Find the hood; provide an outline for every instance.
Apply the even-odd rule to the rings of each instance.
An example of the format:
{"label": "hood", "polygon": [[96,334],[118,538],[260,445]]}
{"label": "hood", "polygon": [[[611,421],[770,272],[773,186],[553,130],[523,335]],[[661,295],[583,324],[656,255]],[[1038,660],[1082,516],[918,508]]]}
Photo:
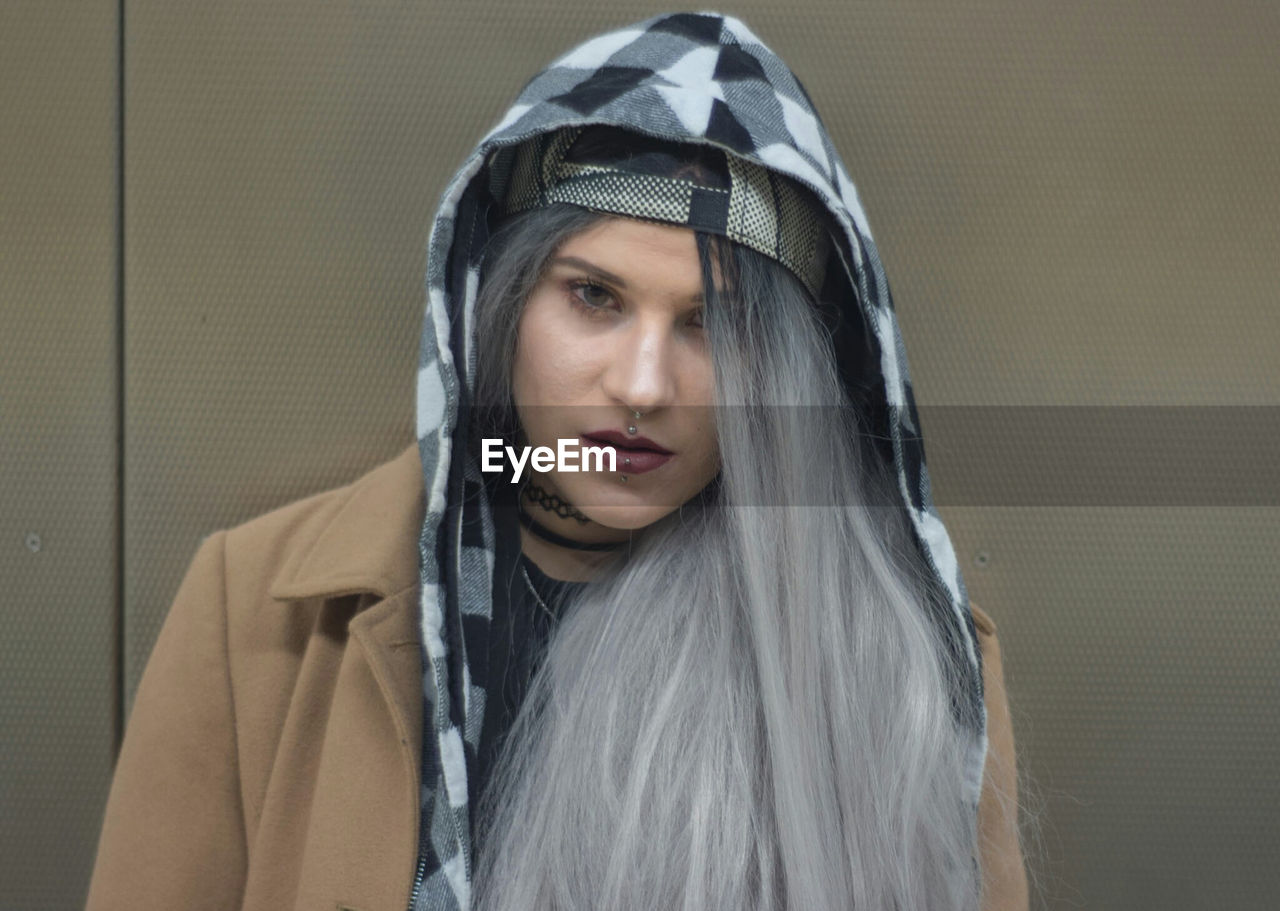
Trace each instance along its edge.
{"label": "hood", "polygon": [[484,692],[472,684],[467,656],[485,653],[495,549],[493,519],[485,503],[482,474],[464,444],[474,377],[473,316],[486,228],[484,213],[501,196],[504,168],[491,166],[505,150],[538,134],[570,126],[603,123],[674,141],[710,144],[800,182],[824,202],[845,240],[829,268],[843,269],[855,294],[856,320],[870,328],[870,351],[845,352],[846,383],[856,359],[860,392],[875,434],[885,441],[881,454],[896,475],[901,499],[927,563],[950,598],[950,610],[932,615],[962,672],[963,690],[952,699],[958,719],[972,734],[965,785],[976,815],[987,744],[980,655],[968,598],[949,536],[933,503],[905,351],[886,278],[857,191],[804,88],[789,68],[736,17],[707,12],[662,15],[592,38],[555,60],[528,82],[503,118],[487,133],[447,185],[431,230],[426,274],[427,300],[417,375],[416,426],[427,504],[419,539],[424,674],[433,677],[434,692],[447,695],[425,707],[422,846],[412,900],[417,907],[467,907],[470,901],[471,813],[468,778],[482,726]]}

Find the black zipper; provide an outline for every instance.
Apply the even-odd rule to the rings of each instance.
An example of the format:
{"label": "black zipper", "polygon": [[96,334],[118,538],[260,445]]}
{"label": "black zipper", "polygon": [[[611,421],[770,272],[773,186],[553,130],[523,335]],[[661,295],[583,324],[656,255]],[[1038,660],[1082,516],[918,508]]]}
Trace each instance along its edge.
{"label": "black zipper", "polygon": [[414,882],[409,904],[407,911],[414,911],[422,884],[426,858],[425,853],[420,850]]}
{"label": "black zipper", "polygon": [[[418,836],[418,857],[410,900],[407,911],[414,911],[424,880],[428,834],[427,830],[430,824],[430,814],[421,811],[425,809],[420,806],[420,820]],[[432,760],[432,754],[429,749],[431,745],[427,733],[432,730],[433,720],[430,716],[428,700],[423,701],[423,731],[422,758],[420,764],[420,781],[427,781],[427,764]],[[421,802],[421,784],[415,798]],[[424,647],[423,652],[423,661],[430,661]]]}

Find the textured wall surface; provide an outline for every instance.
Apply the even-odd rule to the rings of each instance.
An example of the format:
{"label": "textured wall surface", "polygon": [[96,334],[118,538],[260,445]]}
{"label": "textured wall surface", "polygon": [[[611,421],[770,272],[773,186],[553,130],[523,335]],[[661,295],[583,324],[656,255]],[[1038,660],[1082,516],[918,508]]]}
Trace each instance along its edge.
{"label": "textured wall surface", "polygon": [[[1062,406],[1068,444],[1130,409],[1165,407],[1190,444],[1224,437],[1200,417],[1224,406],[1250,406],[1275,437],[1280,333],[1273,290],[1280,285],[1280,112],[1275,61],[1280,7],[1243,0],[1032,5],[999,0],[950,4],[744,2],[728,6],[791,63],[815,100],[858,186],[897,300],[939,500],[973,596],[998,622],[1028,801],[1026,821],[1037,908],[1270,909],[1280,893],[1280,729],[1279,498],[1214,499],[1164,487],[1144,501],[1109,476],[1110,467],[1179,460],[1177,439],[1153,454],[1149,436],[1099,435],[1098,498],[1003,499],[1000,478],[1059,478],[1081,455],[1021,423],[1027,447],[1000,446],[960,405],[1001,426]],[[0,21],[0,577],[7,583],[0,660],[0,909],[71,908],[83,902],[120,726],[172,596],[202,536],[362,474],[410,441],[427,233],[444,181],[534,71],[586,35],[670,8],[667,4],[500,3],[130,0],[75,6],[6,1]],[[1240,480],[1230,463],[1205,459],[1202,471]],[[1232,449],[1274,453],[1245,430]]]}
{"label": "textured wall surface", "polygon": [[85,1],[72,12],[65,4],[7,1],[0,5],[0,570],[3,634],[0,638],[0,909],[30,911],[76,907],[87,882],[116,748],[119,602],[119,310],[117,306],[117,4]]}

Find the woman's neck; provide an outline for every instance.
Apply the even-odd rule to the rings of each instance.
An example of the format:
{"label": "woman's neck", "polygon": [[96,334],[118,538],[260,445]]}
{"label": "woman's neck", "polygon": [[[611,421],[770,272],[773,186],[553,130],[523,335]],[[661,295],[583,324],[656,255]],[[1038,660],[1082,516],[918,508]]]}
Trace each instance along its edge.
{"label": "woman's neck", "polygon": [[607,527],[586,519],[584,515],[567,516],[524,502],[517,505],[522,553],[548,577],[561,581],[584,582],[596,578],[601,569],[627,552],[631,533]]}
{"label": "woman's neck", "polygon": [[519,527],[522,553],[550,578],[562,581],[584,582],[593,580],[601,568],[617,557],[617,551],[587,551],[568,548],[551,543],[539,537],[523,524]]}

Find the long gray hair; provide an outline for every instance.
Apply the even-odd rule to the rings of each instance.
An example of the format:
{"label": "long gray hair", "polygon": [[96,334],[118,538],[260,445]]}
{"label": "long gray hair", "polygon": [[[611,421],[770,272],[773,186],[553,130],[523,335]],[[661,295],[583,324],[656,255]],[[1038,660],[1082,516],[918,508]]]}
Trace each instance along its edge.
{"label": "long gray hair", "polygon": [[[722,239],[699,234],[708,332],[714,364],[722,470],[711,503],[691,503],[635,534],[632,550],[567,605],[478,806],[474,906],[483,911],[523,908],[588,909],[963,909],[977,911],[981,888],[973,814],[962,796],[964,738],[950,711],[956,676],[930,614],[944,603],[907,526],[897,498],[891,476],[851,407],[807,408],[849,404],[823,311],[795,278],[775,261]],[[564,241],[606,215],[555,205],[519,216],[494,238],[477,304],[477,397],[490,403],[508,398],[519,311],[546,262]],[[728,282],[717,292],[714,268]]]}

